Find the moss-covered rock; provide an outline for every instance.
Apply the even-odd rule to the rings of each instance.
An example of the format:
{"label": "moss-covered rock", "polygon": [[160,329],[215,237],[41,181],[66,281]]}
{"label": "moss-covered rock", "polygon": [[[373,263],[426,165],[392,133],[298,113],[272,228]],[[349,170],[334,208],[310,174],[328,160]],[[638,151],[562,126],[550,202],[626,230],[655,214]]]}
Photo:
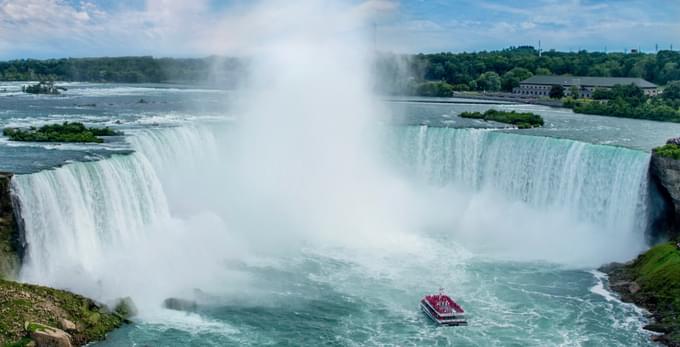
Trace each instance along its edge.
{"label": "moss-covered rock", "polygon": [[[123,324],[123,318],[110,312],[104,307],[85,297],[65,291],[34,285],[18,283],[4,280],[0,280],[0,346],[25,345],[30,334],[30,327],[44,325],[52,327],[60,327],[66,320],[72,323],[76,327],[68,332],[71,337],[71,343],[76,346],[81,346],[93,341],[104,339],[106,334]],[[26,322],[30,322],[28,330],[25,326]]]}
{"label": "moss-covered rock", "polygon": [[648,330],[664,333],[657,340],[671,346],[680,346],[680,250],[676,242],[668,242],[654,247],[642,254],[633,262],[626,264],[617,264],[604,267],[600,270],[609,274],[611,288],[619,293],[623,301],[632,302],[647,309],[653,314],[654,322],[647,326]]}

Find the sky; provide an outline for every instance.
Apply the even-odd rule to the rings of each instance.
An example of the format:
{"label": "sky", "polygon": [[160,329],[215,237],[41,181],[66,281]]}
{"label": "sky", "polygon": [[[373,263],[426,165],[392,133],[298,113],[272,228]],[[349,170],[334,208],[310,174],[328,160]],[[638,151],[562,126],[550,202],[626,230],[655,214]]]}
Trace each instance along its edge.
{"label": "sky", "polygon": [[[673,46],[680,50],[680,0],[542,0],[520,1],[498,0],[347,0],[343,6],[327,6],[329,11],[347,11],[364,13],[363,25],[341,30],[361,30],[376,38],[378,50],[400,53],[426,53],[446,51],[456,52],[503,49],[512,46],[530,45],[537,46],[540,39],[543,49],[570,51],[585,49],[591,51],[622,51],[635,48],[648,52]],[[249,0],[0,0],[0,59],[145,55],[179,57],[193,57],[211,55],[239,55],[254,42],[266,39],[278,30],[286,30],[271,24],[277,9],[290,3],[283,0],[261,1]],[[339,1],[317,0],[334,4]]]}

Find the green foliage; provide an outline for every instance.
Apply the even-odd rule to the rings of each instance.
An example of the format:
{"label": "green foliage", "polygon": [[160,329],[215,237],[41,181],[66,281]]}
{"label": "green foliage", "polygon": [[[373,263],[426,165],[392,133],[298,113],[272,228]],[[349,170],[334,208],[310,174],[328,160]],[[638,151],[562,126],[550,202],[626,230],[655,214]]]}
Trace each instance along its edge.
{"label": "green foliage", "polygon": [[542,67],[540,67],[535,70],[535,75],[552,75],[551,71],[549,69]]}
{"label": "green foliage", "polygon": [[65,122],[61,124],[56,124],[46,125],[39,128],[32,127],[27,129],[11,128],[5,128],[2,133],[13,141],[51,142],[87,142],[100,143],[104,141],[98,136],[110,136],[121,135],[123,134],[107,127],[103,128],[87,128],[84,124],[77,122]]}
{"label": "green foliage", "polygon": [[529,70],[525,68],[520,67],[516,67],[507,72],[503,75],[501,84],[504,91],[512,91],[514,87],[519,87],[520,82],[533,76],[533,73]]}
{"label": "green foliage", "polygon": [[663,121],[680,122],[680,100],[667,100],[660,97],[646,97],[639,88],[634,86],[616,86],[610,91],[602,91],[597,93],[597,100],[566,98],[563,102],[563,106],[571,108],[578,113],[618,117],[644,119]]}
{"label": "green foliage", "polygon": [[604,100],[611,99],[611,91],[608,89],[600,88],[596,88],[593,92],[592,94],[592,98],[596,100]]}
{"label": "green foliage", "polygon": [[[41,329],[45,326],[51,326],[58,327],[59,319],[64,318],[74,322],[77,327],[77,331],[71,333],[75,345],[83,345],[89,342],[103,339],[108,332],[120,326],[123,322],[122,318],[107,312],[104,308],[97,305],[93,301],[78,295],[63,291],[45,287],[0,280],[0,346],[23,346],[29,342],[25,336],[26,330],[33,331]],[[25,322],[31,322],[28,327],[24,326]],[[96,315],[97,319],[93,319]]]}
{"label": "green foliage", "polygon": [[490,109],[483,113],[479,112],[464,112],[458,115],[464,118],[481,119],[487,121],[494,121],[514,125],[521,129],[539,127],[544,125],[544,121],[541,116],[531,113],[520,113],[513,111],[509,112]]}
{"label": "green foliage", "polygon": [[0,80],[15,81],[53,80],[68,81],[113,82],[140,83],[172,81],[208,81],[232,75],[243,69],[243,62],[234,58],[213,57],[194,59],[180,59],[144,57],[88,58],[74,58],[41,60],[29,59],[0,62]]}
{"label": "green foliage", "polygon": [[662,95],[661,95],[663,99],[668,100],[679,100],[680,98],[680,81],[672,81],[667,84],[663,91]]}
{"label": "green foliage", "polygon": [[574,85],[571,85],[569,89],[569,93],[572,98],[576,98],[577,99],[581,97],[581,91],[579,87]]}
{"label": "green foliage", "polygon": [[663,243],[652,248],[637,258],[632,267],[635,280],[640,286],[641,289],[639,295],[646,298],[645,301],[653,304],[657,315],[660,319],[659,323],[677,331],[670,337],[675,341],[680,343],[680,301],[680,250],[672,243]]}
{"label": "green foliage", "polygon": [[488,72],[482,73],[476,81],[477,87],[478,90],[495,92],[501,90],[501,79],[497,72],[489,71]]}
{"label": "green foliage", "polygon": [[659,147],[656,148],[652,151],[658,155],[665,157],[674,158],[672,159],[680,160],[680,146],[679,146],[675,144],[666,144],[666,145]]}
{"label": "green foliage", "polygon": [[445,82],[426,82],[417,86],[415,94],[420,96],[441,97],[452,97],[454,88],[449,84]]}
{"label": "green foliage", "polygon": [[553,99],[560,99],[564,97],[565,95],[565,91],[563,86],[561,85],[553,85],[549,93],[549,97]]}
{"label": "green foliage", "polygon": [[[380,80],[391,84],[391,80],[444,81],[452,85],[463,84],[470,86],[472,90],[494,90],[478,83],[482,73],[493,72],[504,78],[502,85],[504,90],[508,90],[513,84],[510,76],[516,76],[517,69],[524,69],[536,75],[563,75],[609,77],[640,77],[652,82],[662,85],[670,81],[680,80],[680,52],[672,51],[660,51],[655,54],[636,54],[589,52],[584,51],[568,52],[546,51],[539,56],[537,50],[532,47],[519,47],[496,51],[486,51],[470,53],[453,53],[419,54],[414,56],[384,55],[376,64],[379,68]],[[511,70],[516,70],[511,74],[506,76]]]}

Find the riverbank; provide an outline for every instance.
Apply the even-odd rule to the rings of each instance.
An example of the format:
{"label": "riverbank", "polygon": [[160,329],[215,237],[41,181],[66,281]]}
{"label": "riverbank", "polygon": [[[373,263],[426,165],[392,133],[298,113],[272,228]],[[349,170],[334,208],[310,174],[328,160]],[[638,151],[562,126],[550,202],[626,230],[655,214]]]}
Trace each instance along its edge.
{"label": "riverbank", "polygon": [[668,242],[656,246],[637,257],[634,261],[625,264],[615,263],[604,266],[599,270],[609,275],[610,288],[619,294],[622,301],[632,303],[648,310],[652,315],[652,321],[644,328],[660,334],[651,337],[655,340],[669,346],[676,347],[680,346],[680,250],[675,242]]}
{"label": "riverbank", "polygon": [[[33,341],[37,342],[37,346],[82,346],[94,341],[103,340],[107,333],[121,326],[126,321],[121,315],[111,312],[105,307],[79,295],[64,291],[40,286],[0,280],[0,346],[26,346]],[[47,341],[54,341],[51,345]]]}

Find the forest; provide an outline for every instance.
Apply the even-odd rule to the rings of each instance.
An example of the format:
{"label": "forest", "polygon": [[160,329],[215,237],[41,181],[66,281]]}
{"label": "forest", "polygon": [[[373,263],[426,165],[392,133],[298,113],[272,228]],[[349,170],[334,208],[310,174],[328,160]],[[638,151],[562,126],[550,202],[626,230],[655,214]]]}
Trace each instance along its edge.
{"label": "forest", "polygon": [[11,81],[41,81],[45,80],[60,81],[143,83],[175,82],[195,82],[228,81],[235,83],[242,77],[243,63],[240,59],[213,56],[204,58],[156,58],[148,56],[142,57],[118,57],[49,59],[45,60],[25,59],[0,62],[0,80]]}
{"label": "forest", "polygon": [[663,86],[669,81],[680,80],[680,52],[664,50],[654,53],[610,53],[581,51],[577,52],[539,51],[532,47],[516,47],[497,51],[485,51],[469,53],[446,53],[406,55],[383,54],[375,65],[383,85],[382,91],[393,94],[414,94],[428,96],[450,96],[452,91],[511,91],[520,81],[535,75],[563,75],[609,77],[639,77]]}

